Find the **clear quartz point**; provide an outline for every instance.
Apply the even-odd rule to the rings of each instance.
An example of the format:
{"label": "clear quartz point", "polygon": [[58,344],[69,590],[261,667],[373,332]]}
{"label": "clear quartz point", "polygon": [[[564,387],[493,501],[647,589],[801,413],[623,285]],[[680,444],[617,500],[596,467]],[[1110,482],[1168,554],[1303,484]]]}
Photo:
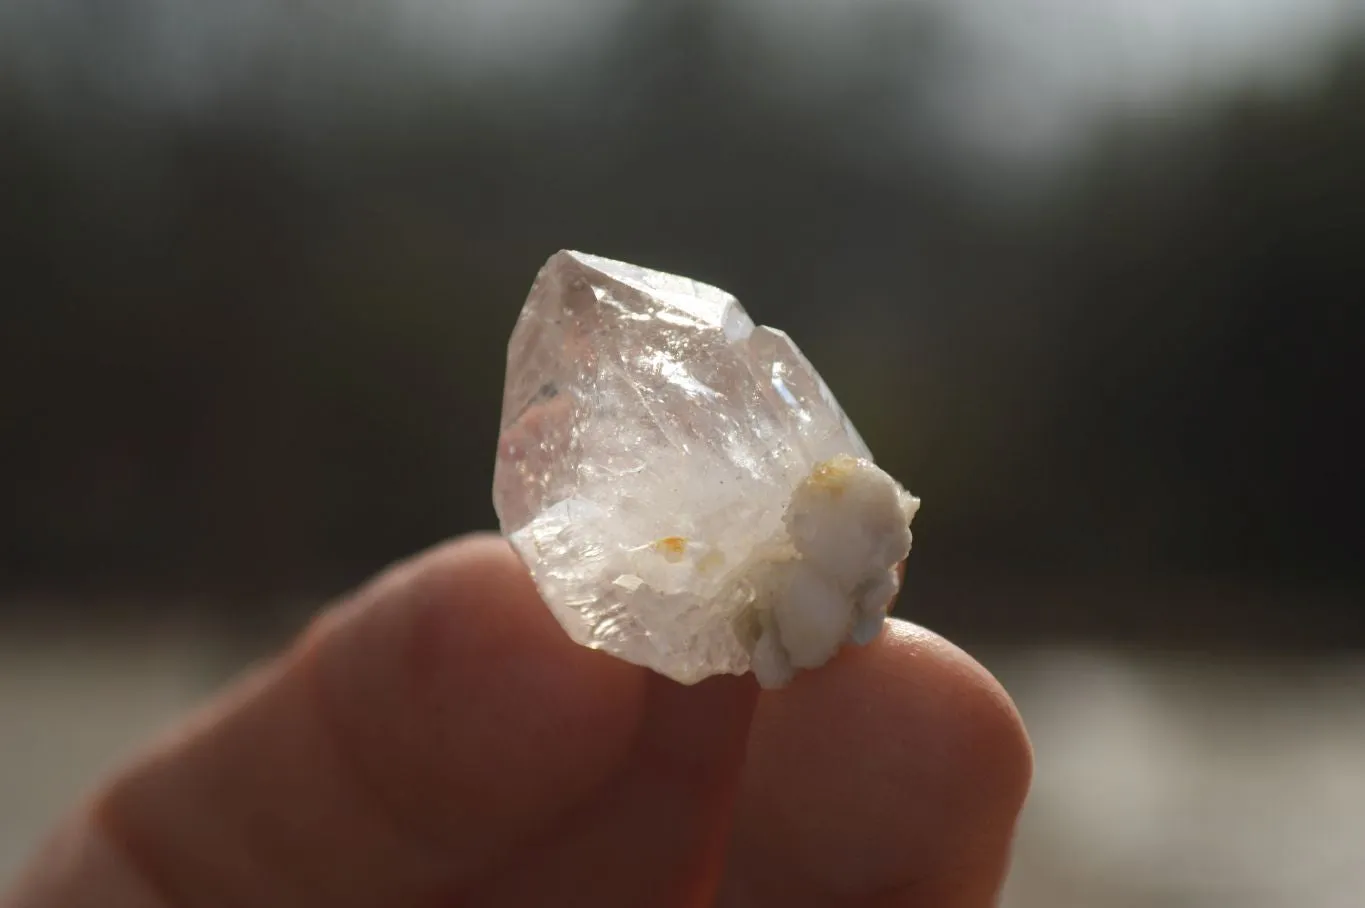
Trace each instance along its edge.
{"label": "clear quartz point", "polygon": [[713,675],[754,672],[765,687],[782,686],[797,669],[823,665],[844,642],[866,643],[875,638],[899,584],[896,568],[911,549],[909,525],[919,503],[879,467],[817,372],[783,332],[755,325],[733,296],[697,281],[577,252],[552,255],[537,277],[511,336],[493,495],[503,532],[529,569],[545,602],[572,639],[689,684]]}

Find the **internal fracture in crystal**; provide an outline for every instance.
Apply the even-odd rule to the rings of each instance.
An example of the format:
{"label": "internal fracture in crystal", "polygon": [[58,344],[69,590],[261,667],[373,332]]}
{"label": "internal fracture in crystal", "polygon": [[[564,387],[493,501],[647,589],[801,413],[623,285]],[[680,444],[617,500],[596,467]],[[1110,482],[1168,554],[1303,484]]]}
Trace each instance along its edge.
{"label": "internal fracture in crystal", "polygon": [[713,675],[754,672],[763,687],[783,686],[797,669],[819,667],[846,642],[866,644],[876,637],[899,586],[897,568],[912,547],[909,525],[920,503],[879,467],[819,375],[784,332],[755,326],[734,297],[705,283],[567,250],[551,257],[536,278],[510,341],[493,496],[503,532],[530,571],[545,602],[572,639],[689,684]]}

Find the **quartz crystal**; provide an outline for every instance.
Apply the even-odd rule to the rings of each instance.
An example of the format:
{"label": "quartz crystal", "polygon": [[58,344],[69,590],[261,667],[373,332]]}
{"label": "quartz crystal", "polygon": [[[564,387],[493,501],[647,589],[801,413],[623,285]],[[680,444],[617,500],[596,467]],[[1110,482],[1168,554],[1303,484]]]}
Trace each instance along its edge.
{"label": "quartz crystal", "polygon": [[531,573],[544,600],[572,639],[689,684],[716,674],[754,672],[764,687],[782,686],[797,669],[821,666],[847,641],[865,645],[876,637],[899,585],[897,568],[911,549],[910,524],[919,502],[873,463],[870,452],[814,368],[783,332],[755,325],[734,297],[706,283],[568,250],[552,256],[538,274],[511,337],[493,495],[503,532]]}

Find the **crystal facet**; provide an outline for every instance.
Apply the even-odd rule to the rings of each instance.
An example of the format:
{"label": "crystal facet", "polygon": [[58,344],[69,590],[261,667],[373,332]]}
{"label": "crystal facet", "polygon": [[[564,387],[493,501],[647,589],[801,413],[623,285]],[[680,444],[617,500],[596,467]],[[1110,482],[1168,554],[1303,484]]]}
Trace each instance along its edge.
{"label": "crystal facet", "polygon": [[511,337],[493,496],[503,532],[529,569],[544,600],[572,639],[689,684],[715,674],[755,672],[763,686],[781,686],[796,669],[817,667],[846,642],[867,643],[875,637],[898,587],[896,568],[910,550],[909,526],[919,502],[872,462],[871,454],[816,371],[783,332],[754,325],[735,298],[712,285],[567,250],[552,256],[537,277]]}

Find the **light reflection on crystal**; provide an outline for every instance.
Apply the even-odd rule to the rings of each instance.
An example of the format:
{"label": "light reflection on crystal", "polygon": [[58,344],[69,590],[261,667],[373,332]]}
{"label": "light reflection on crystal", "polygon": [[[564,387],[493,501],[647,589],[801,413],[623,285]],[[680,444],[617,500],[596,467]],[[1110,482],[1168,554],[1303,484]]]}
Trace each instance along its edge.
{"label": "light reflection on crystal", "polygon": [[[580,253],[560,252],[538,274],[511,338],[493,497],[504,531],[530,570],[549,606],[573,639],[689,683],[712,674],[749,671],[755,642],[743,615],[756,599],[755,565],[786,558],[784,515],[794,490],[819,465],[838,457],[870,461],[870,454],[819,376],[784,333],[754,325],[734,297],[706,284]],[[850,609],[847,632],[867,638],[876,612],[856,618]]]}

